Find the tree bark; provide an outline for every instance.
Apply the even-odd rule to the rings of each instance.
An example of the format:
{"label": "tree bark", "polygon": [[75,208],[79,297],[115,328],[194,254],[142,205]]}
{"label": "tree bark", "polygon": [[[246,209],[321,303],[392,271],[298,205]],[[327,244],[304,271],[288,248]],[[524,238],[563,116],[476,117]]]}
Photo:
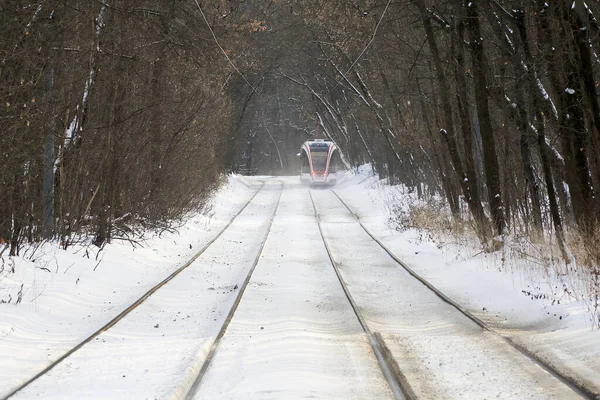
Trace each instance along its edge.
{"label": "tree bark", "polygon": [[[591,186],[598,188],[600,185],[600,106],[597,89],[597,83],[594,77],[594,68],[590,46],[589,32],[588,25],[583,23],[579,13],[572,10],[569,12],[571,19],[571,28],[577,48],[579,61],[579,72],[581,79],[582,86],[591,116],[589,119],[591,131],[591,140],[592,148],[589,154],[595,161],[595,171],[590,171],[595,180],[595,185]],[[585,13],[586,7],[581,0],[574,0],[573,5],[577,11],[582,9],[581,13]],[[594,213],[595,225],[600,219],[600,205],[596,199]],[[596,194],[600,194],[600,191],[595,190]]]}
{"label": "tree bark", "polygon": [[456,26],[452,33],[453,37],[452,45],[455,58],[455,70],[457,107],[463,136],[465,168],[468,181],[467,183],[474,208],[479,215],[484,215],[481,199],[478,187],[478,182],[473,155],[473,146],[474,138],[471,120],[471,115],[467,90],[467,83],[465,77],[466,70],[464,52],[462,44],[464,41],[464,23],[462,19],[458,21]]}
{"label": "tree bark", "polygon": [[442,106],[444,125],[440,130],[449,151],[452,164],[458,176],[463,194],[475,221],[479,235],[483,237],[487,237],[487,222],[481,206],[474,201],[468,185],[468,179],[464,173],[461,159],[456,140],[453,123],[453,116],[452,107],[450,101],[450,89],[445,77],[444,71],[429,15],[423,0],[413,0],[419,11],[420,15],[425,31],[427,40],[431,53],[438,84],[439,95],[441,100]]}
{"label": "tree bark", "polygon": [[[44,153],[43,192],[43,222],[42,237],[45,239],[50,239],[54,231],[54,125],[52,122],[46,134],[44,145]],[[52,109],[54,82],[54,76],[55,72],[53,67],[48,67],[44,81],[44,85],[46,100],[48,103],[48,110]]]}
{"label": "tree bark", "polygon": [[488,90],[486,72],[486,62],[484,54],[477,3],[466,0],[465,3],[467,19],[467,27],[469,32],[471,55],[473,68],[475,97],[478,114],[483,145],[483,153],[485,169],[485,175],[489,193],[489,201],[491,210],[491,214],[496,234],[500,235],[504,233],[505,223],[499,170],[494,135],[488,101]]}
{"label": "tree bark", "polygon": [[524,61],[526,66],[527,86],[532,96],[532,107],[534,119],[533,123],[535,127],[537,135],[537,143],[540,154],[542,168],[548,199],[551,217],[556,237],[558,243],[564,258],[567,259],[567,255],[565,245],[565,241],[562,224],[553,177],[550,151],[546,143],[545,128],[545,119],[542,109],[540,94],[540,89],[537,85],[537,69],[531,52],[527,30],[524,19],[525,12],[523,12],[517,16],[516,23],[521,43],[523,49]]}
{"label": "tree bark", "polygon": [[563,85],[557,87],[559,99],[559,132],[566,165],[566,179],[569,189],[574,215],[578,227],[584,231],[589,231],[596,224],[598,219],[596,202],[592,185],[587,155],[590,149],[588,145],[589,135],[586,127],[583,106],[583,95],[580,82],[582,78],[579,66],[581,62],[573,37],[578,33],[572,31],[572,26],[570,20],[570,4],[561,3],[553,5],[559,28],[559,39],[557,49],[554,53],[551,67],[563,72],[565,76]]}

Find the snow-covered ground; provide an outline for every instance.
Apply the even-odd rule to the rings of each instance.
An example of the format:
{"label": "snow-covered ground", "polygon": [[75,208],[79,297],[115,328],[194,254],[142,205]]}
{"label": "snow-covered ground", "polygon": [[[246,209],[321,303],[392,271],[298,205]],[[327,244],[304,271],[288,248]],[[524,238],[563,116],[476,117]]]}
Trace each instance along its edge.
{"label": "snow-covered ground", "polygon": [[[564,374],[583,384],[600,398],[600,332],[592,327],[589,305],[580,298],[568,296],[567,292],[581,291],[584,286],[577,278],[571,282],[558,272],[562,270],[562,266],[549,266],[534,259],[520,257],[520,250],[512,251],[509,243],[505,251],[490,254],[481,251],[475,240],[459,240],[441,235],[432,240],[432,236],[415,229],[397,231],[389,220],[389,207],[392,200],[395,207],[405,208],[418,201],[403,188],[383,185],[376,177],[370,177],[370,168],[365,167],[335,190],[360,218],[369,231],[379,239],[413,270],[496,331],[522,345],[549,364],[557,368]],[[417,361],[427,369],[431,369],[434,362],[425,358]],[[438,373],[444,373],[445,366],[441,365]]]}
{"label": "snow-covered ground", "polygon": [[[141,248],[118,242],[108,245],[97,257],[91,247],[74,247],[64,251],[49,243],[21,258],[4,258],[4,269],[0,276],[0,300],[11,301],[0,305],[0,397],[5,396],[103,325],[180,266],[213,238],[266,180],[268,184],[215,243],[201,257],[122,320],[19,393],[15,398],[181,398],[192,384],[262,244],[279,196],[279,181],[286,183],[267,241],[240,304],[197,391],[196,398],[389,398],[393,396],[335,275],[320,236],[308,189],[298,184],[298,178],[232,177],[216,196],[211,210],[194,216],[176,232],[148,238]],[[367,228],[411,268],[494,330],[487,333],[405,273],[364,231],[329,188],[311,190],[328,244],[352,295],[372,331],[379,332],[418,398],[573,398],[577,395],[508,345],[499,335],[506,335],[600,394],[600,334],[592,329],[584,303],[565,297],[558,305],[553,297],[532,300],[531,295],[564,283],[543,268],[507,253],[486,254],[476,247],[429,236],[412,229],[399,232],[389,225],[388,207],[390,199],[405,204],[416,201],[397,188],[382,185],[364,168],[348,175],[334,190],[356,213]],[[24,290],[20,304],[15,304],[21,284]]]}
{"label": "snow-covered ground", "polygon": [[[64,251],[54,244],[46,244],[38,249],[28,249],[22,257],[3,257],[4,268],[0,276],[0,299],[9,303],[0,304],[0,398],[8,394],[18,385],[34,375],[105,324],[184,263],[218,233],[255,192],[257,187],[248,187],[237,179],[232,179],[221,190],[212,202],[212,207],[193,217],[175,233],[153,234],[143,241],[143,246],[134,247],[128,242],[115,241],[98,254],[95,246],[76,246]],[[15,305],[21,285],[23,286],[21,303]]]}
{"label": "snow-covered ground", "polygon": [[187,268],[149,298],[124,319],[89,343],[48,373],[17,394],[15,398],[41,397],[46,399],[125,398],[177,398],[186,393],[189,386],[196,376],[209,349],[237,295],[238,291],[259,250],[278,196],[277,190],[261,192],[214,244]]}
{"label": "snow-covered ground", "polygon": [[291,398],[392,399],[392,394],[370,348],[368,340],[350,306],[332,268],[319,231],[307,188],[285,190],[262,256],[243,299],[223,339],[219,350],[197,392],[196,399],[249,398],[274,399]]}
{"label": "snow-covered ground", "polygon": [[573,392],[502,340],[486,332],[451,306],[441,300],[430,290],[397,265],[364,231],[353,217],[330,191],[315,192],[316,202],[323,219],[323,229],[335,259],[341,264],[342,275],[372,330],[380,333],[399,365],[412,389],[418,398],[443,398],[447,399],[478,398],[518,398],[555,399],[578,398]]}

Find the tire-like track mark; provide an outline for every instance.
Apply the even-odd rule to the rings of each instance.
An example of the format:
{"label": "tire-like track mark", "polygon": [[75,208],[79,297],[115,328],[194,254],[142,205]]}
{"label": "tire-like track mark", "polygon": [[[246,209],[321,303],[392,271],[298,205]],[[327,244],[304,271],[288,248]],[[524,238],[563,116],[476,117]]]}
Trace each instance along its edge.
{"label": "tire-like track mark", "polygon": [[391,354],[386,349],[381,336],[371,331],[358,306],[352,296],[339,270],[339,264],[334,259],[331,251],[322,229],[320,216],[317,210],[311,191],[309,189],[309,194],[317,221],[320,234],[326,249],[330,261],[343,290],[361,326],[367,336],[373,352],[377,359],[382,372],[386,379],[396,399],[406,399],[411,400],[416,398],[408,385],[404,376],[399,373],[399,368],[393,366]]}
{"label": "tire-like track mark", "polygon": [[419,275],[401,260],[386,246],[365,227],[360,218],[338,194],[335,190],[331,190],[338,199],[356,220],[364,231],[401,267],[412,276],[433,292],[442,300],[453,307],[484,330],[494,334],[501,338],[507,343],[540,367],[584,398],[592,400],[600,398],[598,394],[575,379],[562,373],[540,357],[523,346],[517,343],[511,338],[491,328],[481,320],[462,307],[462,306],[447,296],[424,278]]}
{"label": "tire-like track mark", "polygon": [[199,372],[197,376],[185,397],[186,400],[190,400],[194,399],[199,386],[217,352],[220,343],[232,319],[245,292],[247,286],[259,261],[270,232],[281,198],[283,192],[284,184],[285,183],[281,182],[281,188],[275,208],[270,218],[267,229],[254,261],[244,281],[228,314],[223,323]]}
{"label": "tire-like track mark", "polygon": [[93,340],[98,336],[112,327],[144,302],[149,297],[187,268],[207,250],[229,227],[237,217],[241,214],[264,187],[265,183],[263,182],[260,187],[217,234],[209,242],[184,264],[156,285],[149,290],[124,310],[107,323],[93,333],[88,337],[65,353],[60,357],[34,376],[22,384],[7,395],[1,399],[6,400],[10,398],[50,371],[63,361],[85,345]]}

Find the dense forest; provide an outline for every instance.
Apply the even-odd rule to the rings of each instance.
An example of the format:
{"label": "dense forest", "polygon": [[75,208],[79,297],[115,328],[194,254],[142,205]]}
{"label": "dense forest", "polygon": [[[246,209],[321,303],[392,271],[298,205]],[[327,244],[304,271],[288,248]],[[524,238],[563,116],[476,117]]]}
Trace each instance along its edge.
{"label": "dense forest", "polygon": [[370,162],[377,174],[391,184],[402,184],[424,197],[442,197],[454,219],[468,219],[484,245],[510,232],[554,239],[566,260],[577,247],[587,263],[600,259],[600,101],[599,96],[600,4],[581,0],[446,0],[172,0],[52,0],[24,2],[15,0],[0,4],[0,130],[0,237],[15,255],[22,243],[57,237],[66,247],[80,232],[92,233],[98,246],[133,224],[157,227],[203,205],[222,173],[295,174],[297,149],[303,141],[316,136],[334,139],[353,167]]}

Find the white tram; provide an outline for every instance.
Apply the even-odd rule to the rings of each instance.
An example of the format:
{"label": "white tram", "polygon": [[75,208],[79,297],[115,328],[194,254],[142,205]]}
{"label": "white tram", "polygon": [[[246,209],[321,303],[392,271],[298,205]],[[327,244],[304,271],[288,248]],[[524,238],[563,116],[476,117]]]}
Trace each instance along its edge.
{"label": "white tram", "polygon": [[335,185],[337,181],[337,174],[339,170],[343,169],[343,165],[341,155],[336,145],[331,141],[320,139],[313,140],[304,142],[298,155],[301,159],[300,168],[300,178],[302,183],[316,185]]}

